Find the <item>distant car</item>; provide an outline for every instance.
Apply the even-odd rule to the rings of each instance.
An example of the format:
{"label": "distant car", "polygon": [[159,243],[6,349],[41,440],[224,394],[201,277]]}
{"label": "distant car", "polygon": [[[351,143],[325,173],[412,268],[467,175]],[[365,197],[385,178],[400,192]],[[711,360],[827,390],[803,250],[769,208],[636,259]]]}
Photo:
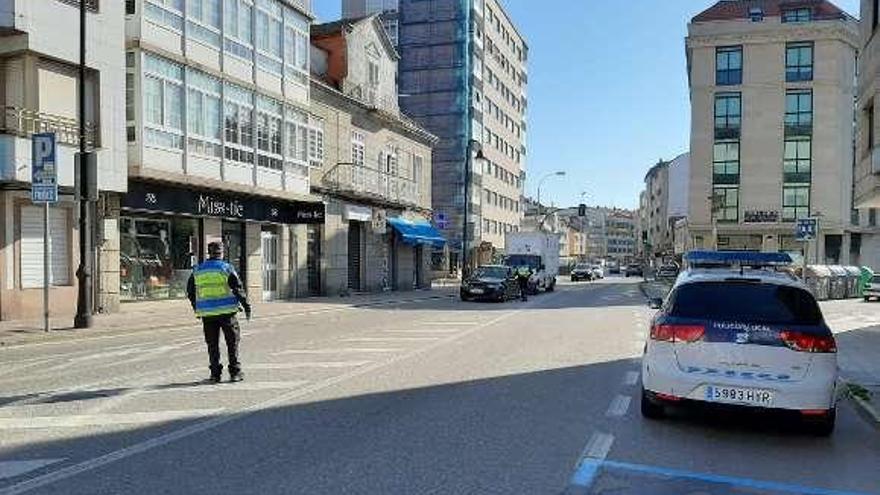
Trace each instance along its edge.
{"label": "distant car", "polygon": [[598,265],[593,265],[592,267],[592,271],[593,279],[595,280],[600,279],[604,279],[605,278],[605,274],[604,269],[602,266]]}
{"label": "distant car", "polygon": [[788,274],[761,269],[704,268],[685,271],[678,279],[664,302],[652,299],[652,307],[660,308],[652,323],[642,362],[641,413],[648,418],[662,418],[669,407],[701,404],[720,407],[773,410],[796,418],[818,435],[831,435],[835,426],[838,375],[836,341],[825,321],[815,298],[803,284]]}
{"label": "distant car", "polygon": [[636,276],[643,276],[643,270],[641,265],[637,264],[629,264],[625,270],[625,277]]}
{"label": "distant car", "polygon": [[504,265],[487,265],[478,267],[473,274],[463,281],[460,288],[460,297],[462,301],[479,300],[492,300],[502,302],[519,296],[519,288],[512,268]]}
{"label": "distant car", "polygon": [[579,263],[572,268],[571,275],[571,281],[576,282],[584,280],[589,281],[593,280],[593,273],[590,265],[581,263]]}
{"label": "distant car", "polygon": [[612,275],[617,275],[621,274],[621,269],[619,264],[617,263],[612,263],[608,265],[608,273]]}
{"label": "distant car", "polygon": [[872,280],[865,289],[864,294],[864,300],[867,302],[873,299],[880,302],[880,275],[874,275]]}
{"label": "distant car", "polygon": [[679,270],[678,266],[671,264],[665,264],[658,269],[656,273],[656,278],[659,279],[671,280],[676,278],[679,274]]}

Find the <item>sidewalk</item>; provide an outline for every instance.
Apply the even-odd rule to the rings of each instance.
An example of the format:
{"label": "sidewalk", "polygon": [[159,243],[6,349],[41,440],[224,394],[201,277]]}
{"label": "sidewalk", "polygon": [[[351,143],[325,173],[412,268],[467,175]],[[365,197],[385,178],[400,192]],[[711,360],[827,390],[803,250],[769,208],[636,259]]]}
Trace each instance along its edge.
{"label": "sidewalk", "polygon": [[[169,301],[151,301],[122,304],[119,313],[94,315],[93,328],[82,330],[72,329],[72,318],[53,318],[51,322],[52,332],[44,333],[42,321],[26,320],[0,321],[0,346],[11,346],[35,341],[70,340],[80,337],[129,332],[134,333],[143,331],[183,327],[200,327],[188,302],[184,300]],[[421,300],[447,298],[457,295],[458,283],[453,284],[449,281],[436,281],[432,290],[356,294],[346,297],[319,297],[253,304],[255,320],[307,312],[388,304]]]}

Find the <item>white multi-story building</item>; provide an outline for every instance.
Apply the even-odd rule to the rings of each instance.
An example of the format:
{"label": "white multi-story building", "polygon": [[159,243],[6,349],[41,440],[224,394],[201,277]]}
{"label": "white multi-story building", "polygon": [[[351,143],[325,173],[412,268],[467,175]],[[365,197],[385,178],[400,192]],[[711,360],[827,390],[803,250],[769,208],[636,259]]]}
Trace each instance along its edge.
{"label": "white multi-story building", "polygon": [[[853,158],[856,57],[858,46],[858,22],[829,1],[791,2],[780,0],[720,2],[694,17],[688,27],[687,51],[692,112],[690,186],[688,231],[694,246],[801,253],[808,249],[809,262],[828,264],[860,264],[877,231],[861,225],[859,213],[853,200]],[[796,220],[808,217],[819,218],[819,238],[808,245],[795,239]]]}
{"label": "white multi-story building", "polygon": [[124,300],[183,298],[190,267],[204,257],[207,243],[221,240],[226,246],[228,260],[238,269],[252,298],[264,300],[306,294],[320,285],[320,242],[325,207],[310,191],[309,168],[323,165],[323,122],[309,113],[310,80],[309,75],[311,9],[310,0],[139,0],[125,2],[127,120],[129,191],[120,201],[120,297]]}
{"label": "white multi-story building", "polygon": [[[43,260],[43,207],[31,204],[29,192],[31,173],[31,135],[37,132],[54,132],[58,143],[56,165],[61,188],[60,201],[50,208],[50,299],[53,316],[74,316],[77,292],[75,271],[79,263],[78,249],[77,208],[73,200],[74,158],[79,142],[78,118],[79,0],[1,0],[0,8],[0,96],[4,108],[0,140],[0,211],[3,227],[0,231],[0,319],[34,318],[42,313]],[[88,144],[97,154],[99,188],[102,192],[99,212],[118,194],[126,190],[127,175],[125,121],[125,47],[123,2],[87,0],[87,21],[85,109]],[[95,279],[98,307],[112,307],[114,286],[102,277]],[[100,261],[115,265],[116,235],[103,235],[98,247]]]}

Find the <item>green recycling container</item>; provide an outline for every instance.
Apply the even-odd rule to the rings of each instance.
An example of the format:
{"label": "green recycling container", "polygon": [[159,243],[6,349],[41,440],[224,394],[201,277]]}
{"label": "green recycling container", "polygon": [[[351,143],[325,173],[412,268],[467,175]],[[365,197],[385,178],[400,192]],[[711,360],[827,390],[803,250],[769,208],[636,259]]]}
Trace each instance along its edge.
{"label": "green recycling container", "polygon": [[871,282],[874,276],[874,272],[870,267],[864,266],[860,268],[861,274],[859,280],[858,293],[858,297],[864,297],[864,291]]}

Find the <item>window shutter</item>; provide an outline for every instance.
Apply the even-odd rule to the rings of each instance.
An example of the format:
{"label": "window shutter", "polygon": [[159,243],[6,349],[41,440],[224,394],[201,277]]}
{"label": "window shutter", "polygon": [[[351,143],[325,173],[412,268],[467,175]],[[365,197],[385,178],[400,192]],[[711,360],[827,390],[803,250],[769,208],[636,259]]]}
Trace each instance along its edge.
{"label": "window shutter", "polygon": [[[43,208],[39,206],[22,206],[21,211],[21,230],[20,253],[21,284],[23,288],[38,288],[43,286]],[[70,263],[69,256],[67,210],[62,208],[54,207],[50,209],[49,227],[50,231],[50,284],[56,286],[70,285]]]}

